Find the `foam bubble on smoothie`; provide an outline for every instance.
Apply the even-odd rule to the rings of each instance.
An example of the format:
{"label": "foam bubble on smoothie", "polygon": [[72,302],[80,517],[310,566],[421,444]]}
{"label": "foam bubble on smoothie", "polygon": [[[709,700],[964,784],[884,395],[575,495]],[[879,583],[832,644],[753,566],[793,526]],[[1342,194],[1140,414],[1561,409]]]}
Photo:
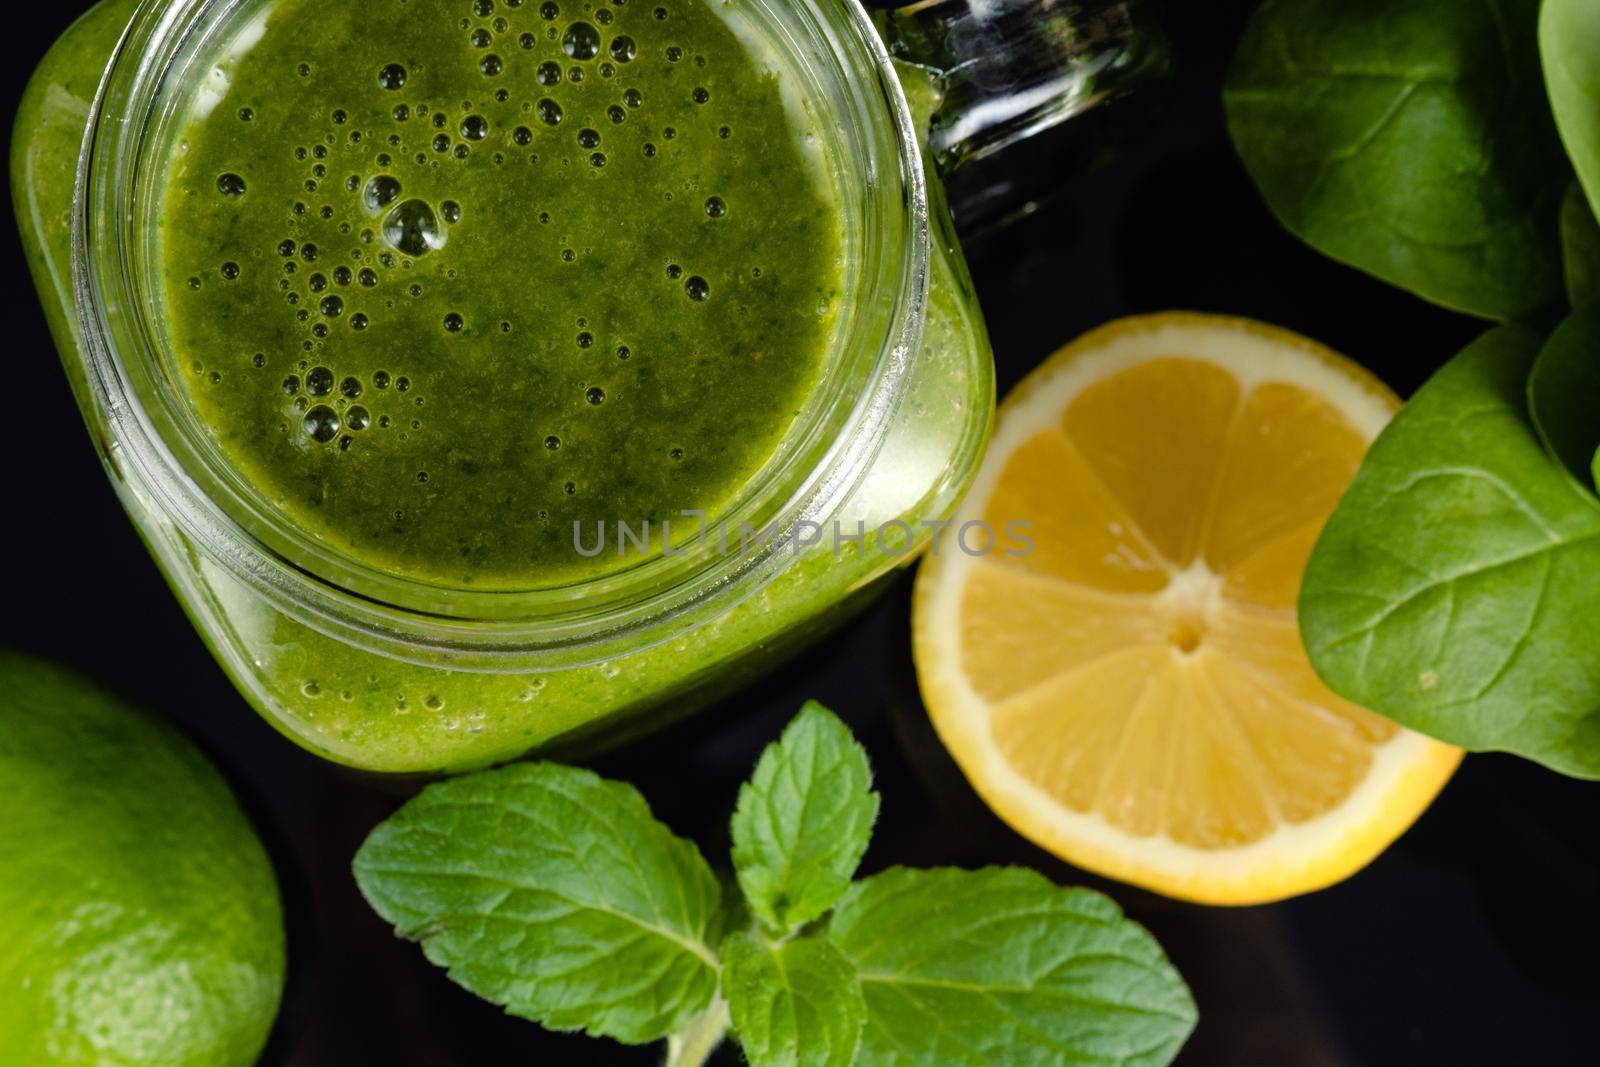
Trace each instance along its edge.
{"label": "foam bubble on smoothie", "polygon": [[377,212],[397,200],[402,192],[402,183],[392,175],[384,174],[375,176],[368,180],[363,191],[363,202],[369,211]]}
{"label": "foam bubble on smoothie", "polygon": [[570,57],[580,60],[593,59],[600,51],[600,34],[595,27],[586,22],[576,21],[569,25],[562,37],[562,49]]}
{"label": "foam bubble on smoothie", "polygon": [[325,443],[334,439],[339,434],[342,424],[339,416],[330,406],[319,404],[307,411],[302,423],[305,435],[320,443]]}
{"label": "foam bubble on smoothie", "polygon": [[432,206],[424,200],[412,198],[401,203],[385,218],[383,233],[385,240],[396,249],[410,256],[419,256],[444,247],[445,241],[444,231]]}
{"label": "foam bubble on smoothie", "polygon": [[[830,325],[810,317],[837,292],[839,226],[826,175],[795,154],[802,137],[773,84],[771,64],[743,55],[723,5],[694,0],[622,5],[411,0],[404,28],[361,5],[268,0],[257,52],[230,50],[226,107],[198,104],[175,123],[173,204],[197,169],[213,184],[206,212],[167,211],[162,238],[174,345],[208,355],[188,376],[200,415],[245,470],[319,537],[399,573],[420,572],[499,586],[576,565],[562,538],[585,500],[636,520],[703,502],[713,510],[758,469],[817,376]],[[687,456],[679,441],[717,441]]]}

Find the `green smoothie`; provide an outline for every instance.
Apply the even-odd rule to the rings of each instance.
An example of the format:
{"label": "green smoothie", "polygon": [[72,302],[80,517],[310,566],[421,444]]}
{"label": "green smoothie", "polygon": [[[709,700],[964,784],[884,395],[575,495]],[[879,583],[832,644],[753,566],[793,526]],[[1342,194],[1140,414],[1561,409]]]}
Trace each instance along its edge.
{"label": "green smoothie", "polygon": [[[153,152],[165,172],[147,228],[159,353],[181,411],[277,515],[367,566],[453,588],[518,588],[580,581],[639,558],[581,557],[571,543],[573,521],[637,522],[722,503],[755,480],[833,359],[848,355],[836,322],[850,278],[838,196],[860,198],[870,179],[892,196],[896,176],[860,174],[818,153],[839,131],[815,128],[793,68],[769,69],[761,36],[736,20],[742,7],[692,0],[575,6],[463,0],[258,0],[224,22],[212,48],[174,81],[174,107]],[[452,648],[401,646],[265,592],[251,572],[203,547],[134,462],[87,349],[71,279],[74,180],[95,90],[137,3],[104,0],[54,46],[32,79],[16,120],[10,167],[20,231],[64,365],[120,498],[204,640],[245,697],[286,736],[333,761],[382,772],[459,771],[554,745],[608,743],[747,680],[836,622],[916,552],[863,541],[796,557],[759,588],[709,604],[692,629],[650,624],[575,664],[520,653],[505,662]],[[982,321],[935,181],[930,187],[933,246],[922,344],[910,355],[899,408],[875,436],[876,458],[833,515],[846,530],[901,520],[925,544],[928,521],[947,517],[977,469],[993,408],[992,364]],[[925,125],[931,85],[912,70],[907,89]]]}
{"label": "green smoothie", "polygon": [[366,0],[274,0],[233,30],[173,120],[155,243],[166,341],[199,420],[247,482],[302,530],[370,567],[438,585],[524,589],[566,584],[631,561],[612,551],[589,559],[574,550],[573,523],[659,523],[693,507],[717,515],[762,468],[820,378],[843,282],[841,219],[807,116],[784,102],[776,74],[736,33],[721,5],[697,0]]}

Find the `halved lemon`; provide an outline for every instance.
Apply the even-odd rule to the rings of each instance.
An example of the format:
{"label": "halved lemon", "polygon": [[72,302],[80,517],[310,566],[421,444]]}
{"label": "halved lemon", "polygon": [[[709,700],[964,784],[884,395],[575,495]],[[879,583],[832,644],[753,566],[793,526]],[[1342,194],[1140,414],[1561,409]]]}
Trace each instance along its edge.
{"label": "halved lemon", "polygon": [[1418,818],[1460,762],[1461,750],[1413,733],[1337,697],[1313,674],[1299,637],[1296,608],[1301,576],[1315,539],[1372,440],[1399,405],[1392,393],[1356,364],[1294,333],[1241,319],[1165,313],[1123,320],[1092,332],[1053,356],[1017,388],[1003,405],[990,452],[960,512],[918,574],[914,609],[914,650],[923,697],[942,740],[985,801],[1017,831],[1077,866],[1175,897],[1222,905],[1266,902],[1326,886],[1362,868]]}

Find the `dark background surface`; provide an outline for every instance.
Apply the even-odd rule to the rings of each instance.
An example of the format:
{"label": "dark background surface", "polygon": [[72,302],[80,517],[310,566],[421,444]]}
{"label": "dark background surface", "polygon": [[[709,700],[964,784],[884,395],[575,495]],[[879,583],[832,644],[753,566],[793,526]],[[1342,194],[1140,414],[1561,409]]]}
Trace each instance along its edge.
{"label": "dark background surface", "polygon": [[[882,820],[864,866],[1018,863],[1107,891],[1157,935],[1196,992],[1202,1022],[1179,1062],[1197,1065],[1590,1064],[1600,1061],[1600,785],[1571,781],[1507,756],[1473,756],[1418,824],[1369,868],[1339,886],[1283,904],[1238,910],[1188,906],[1094,879],[1029,846],[986,811],[965,784],[927,726],[909,660],[908,585],[903,579],[863,615],[771,677],[686,724],[598,761],[600,772],[637,783],[662,819],[722,862],[738,782],[806,697],[836,707],[870,750],[883,796]],[[6,233],[3,253],[10,338],[4,357],[10,460],[3,466],[5,571],[0,641],[72,664],[176,718],[222,765],[275,851],[290,912],[292,971],[286,1006],[264,1064],[274,1067],[658,1063],[660,1052],[549,1034],[459,990],[367,909],[348,874],[349,859],[364,836],[403,796],[312,758],[282,738],[242,702],[205,651],[121,512],[89,443],[43,324],[14,234]],[[1220,75],[1249,5],[1235,0],[1173,3],[1170,18],[1183,64],[1169,105],[1113,165],[1063,183],[1060,195],[1020,223],[967,237],[967,250],[996,350],[1002,391],[1072,336],[1117,315],[1182,307],[1255,316],[1309,334],[1370,366],[1404,395],[1481,328],[1320,258],[1284,233],[1267,214],[1227,144],[1219,101]],[[5,98],[13,101],[48,42],[88,4],[71,2],[8,11]]]}

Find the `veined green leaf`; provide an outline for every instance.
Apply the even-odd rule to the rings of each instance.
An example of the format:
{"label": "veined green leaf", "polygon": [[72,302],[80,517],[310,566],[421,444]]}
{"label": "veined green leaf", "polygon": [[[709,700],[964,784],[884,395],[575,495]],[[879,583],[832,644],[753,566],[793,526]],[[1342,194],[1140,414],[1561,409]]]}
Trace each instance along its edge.
{"label": "veined green leaf", "polygon": [[864,751],[837,717],[814,701],[807,704],[778,741],[765,750],[749,782],[742,787],[732,822],[733,860],[740,885],[753,911],[766,924],[784,933],[823,914],[845,893],[866,848],[878,810],[878,797],[871,789],[871,773]]}
{"label": "veined green leaf", "polygon": [[1196,1023],[1196,1008],[1185,986],[1154,940],[1104,896],[1085,889],[1061,889],[1030,869],[994,868],[977,871],[894,869],[856,884],[831,917],[827,934],[855,966],[867,1004],[868,1022],[857,1063],[863,1067],[1023,1067],[1050,1065],[1145,1067],[1170,1063]]}
{"label": "veined green leaf", "polygon": [[1600,215],[1600,5],[1591,0],[1545,0],[1540,19],[1540,46],[1549,96],[1560,132],[1595,214]]}
{"label": "veined green leaf", "polygon": [[718,990],[718,960],[707,941],[718,911],[720,887],[698,850],[654,819],[638,791],[583,770],[550,764],[519,764],[431,785],[373,832],[354,859],[355,876],[368,901],[403,937],[420,942],[428,958],[471,992],[555,1030],[579,1030],[633,1044],[660,1039],[708,1007]]}
{"label": "veined green leaf", "polygon": [[1587,304],[1561,323],[1545,343],[1530,374],[1527,393],[1530,415],[1551,456],[1565,467],[1582,493],[1594,493],[1591,468],[1600,442],[1600,304]]}
{"label": "veined green leaf", "polygon": [[1562,204],[1561,225],[1564,271],[1569,302],[1574,309],[1579,308],[1592,301],[1600,300],[1600,225],[1581,187],[1575,182],[1570,186]]}
{"label": "veined green leaf", "polygon": [[1531,331],[1507,326],[1487,333],[1438,372],[1380,435],[1319,540],[1305,575],[1300,604],[1301,631],[1315,668],[1337,693],[1413,728],[1467,748],[1512,751],[1571,775],[1600,779],[1600,565],[1600,506],[1546,450],[1530,419],[1525,390],[1542,339]]}
{"label": "veined green leaf", "polygon": [[1231,69],[1225,93],[1229,126],[1237,149],[1275,214],[1288,228],[1319,251],[1445,306],[1496,320],[1529,320],[1560,304],[1563,291],[1556,215],[1571,172],[1552,121],[1540,71],[1537,0],[1266,0],[1248,26]]}
{"label": "veined green leaf", "polygon": [[807,937],[772,946],[747,933],[731,938],[724,946],[723,996],[728,1002],[734,1030],[750,1063],[756,1067],[849,1067],[854,1060],[866,1019],[865,1002],[852,964],[829,941]]}

